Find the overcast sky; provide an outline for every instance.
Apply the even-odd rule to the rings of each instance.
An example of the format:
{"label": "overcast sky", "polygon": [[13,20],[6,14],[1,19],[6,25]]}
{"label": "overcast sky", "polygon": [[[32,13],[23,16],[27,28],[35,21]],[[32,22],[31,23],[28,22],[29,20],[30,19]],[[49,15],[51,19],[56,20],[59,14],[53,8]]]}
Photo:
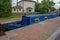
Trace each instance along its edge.
{"label": "overcast sky", "polygon": [[[60,7],[60,0],[54,0],[55,4],[56,3],[54,7],[57,9]],[[16,2],[17,0],[12,0],[12,5],[15,6],[16,4]],[[39,0],[40,3],[42,0]],[[35,1],[37,0],[33,0]],[[21,0],[18,0],[19,1]]]}

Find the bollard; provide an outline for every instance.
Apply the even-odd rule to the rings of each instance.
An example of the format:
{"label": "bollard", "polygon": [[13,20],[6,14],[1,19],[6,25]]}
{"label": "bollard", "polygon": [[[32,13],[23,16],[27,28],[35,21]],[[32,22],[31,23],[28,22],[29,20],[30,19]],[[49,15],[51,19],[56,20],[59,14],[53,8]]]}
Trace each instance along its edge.
{"label": "bollard", "polygon": [[5,35],[5,31],[4,24],[0,24],[0,36],[1,36]]}
{"label": "bollard", "polygon": [[60,12],[59,15],[60,17]]}

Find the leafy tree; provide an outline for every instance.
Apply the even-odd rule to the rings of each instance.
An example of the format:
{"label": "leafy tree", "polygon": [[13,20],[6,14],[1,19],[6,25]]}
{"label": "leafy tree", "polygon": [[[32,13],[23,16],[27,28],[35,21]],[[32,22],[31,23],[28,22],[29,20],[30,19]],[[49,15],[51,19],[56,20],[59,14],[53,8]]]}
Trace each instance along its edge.
{"label": "leafy tree", "polygon": [[45,13],[48,13],[49,9],[50,11],[53,10],[54,2],[49,0],[43,0],[41,4],[41,9],[43,9]]}
{"label": "leafy tree", "polygon": [[7,17],[11,15],[12,8],[11,5],[11,0],[0,0],[0,18],[3,17]]}
{"label": "leafy tree", "polygon": [[35,4],[36,8],[35,6],[35,11],[42,13],[47,13],[55,8],[52,6],[54,6],[54,2],[49,0],[44,0],[40,3],[37,3]]}
{"label": "leafy tree", "polygon": [[60,8],[59,9],[60,11]]}
{"label": "leafy tree", "polygon": [[40,12],[40,3],[37,3],[36,1],[35,6],[35,10],[36,12]]}

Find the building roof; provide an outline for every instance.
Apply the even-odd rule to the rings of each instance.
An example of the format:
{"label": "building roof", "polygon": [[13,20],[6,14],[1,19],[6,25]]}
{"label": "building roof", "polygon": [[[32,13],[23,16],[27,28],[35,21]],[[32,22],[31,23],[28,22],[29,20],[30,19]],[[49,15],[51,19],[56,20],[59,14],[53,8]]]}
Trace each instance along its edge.
{"label": "building roof", "polygon": [[23,1],[33,1],[31,0],[20,0]]}
{"label": "building roof", "polygon": [[12,8],[18,9],[22,9],[22,6],[15,6]]}
{"label": "building roof", "polygon": [[[34,1],[26,1],[29,2],[36,2]],[[23,1],[19,1],[18,3],[22,2]],[[25,1],[26,0],[24,0],[24,1]]]}

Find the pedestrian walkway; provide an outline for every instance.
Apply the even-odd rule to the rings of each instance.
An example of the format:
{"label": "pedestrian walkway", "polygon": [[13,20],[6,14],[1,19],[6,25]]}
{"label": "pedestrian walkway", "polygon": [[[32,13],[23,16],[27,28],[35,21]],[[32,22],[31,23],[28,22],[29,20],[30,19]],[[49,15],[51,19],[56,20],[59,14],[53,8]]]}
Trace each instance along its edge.
{"label": "pedestrian walkway", "polygon": [[9,19],[0,19],[0,24],[10,23],[13,22],[17,21],[21,21],[21,18],[13,18]]}

